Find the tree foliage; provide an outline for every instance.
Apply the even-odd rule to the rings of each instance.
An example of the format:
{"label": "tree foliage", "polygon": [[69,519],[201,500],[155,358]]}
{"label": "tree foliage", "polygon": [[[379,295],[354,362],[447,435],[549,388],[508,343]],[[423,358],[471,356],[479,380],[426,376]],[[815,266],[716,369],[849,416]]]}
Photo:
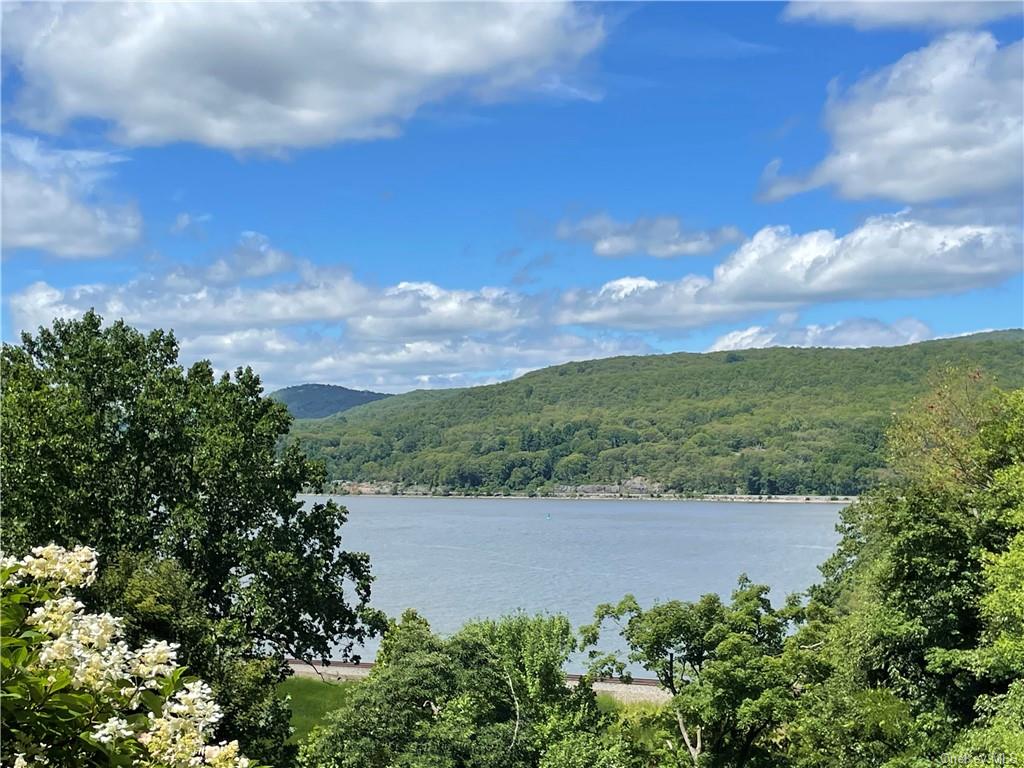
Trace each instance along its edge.
{"label": "tree foliage", "polygon": [[322,482],[324,471],[293,444],[281,445],[291,422],[285,406],[263,396],[259,378],[247,368],[217,377],[207,361],[182,369],[174,336],[159,330],[144,335],[120,321],[105,327],[92,311],[79,320],[58,321],[34,335],[24,334],[20,345],[4,345],[0,374],[4,380],[0,454],[5,547],[17,553],[40,541],[94,546],[106,555],[99,587],[91,596],[102,607],[117,605],[130,624],[181,644],[191,666],[215,685],[228,713],[220,729],[238,735],[256,756],[282,762],[288,715],[273,695],[273,685],[283,677],[283,655],[324,658],[347,651],[380,624],[368,603],[371,579],[367,555],[343,551],[340,531],[347,512],[332,502],[304,506],[295,495]]}
{"label": "tree foliage", "polygon": [[[594,625],[582,629],[586,643],[596,644],[602,623],[616,622],[633,661],[655,674],[674,699],[664,712],[621,721],[627,740],[645,753],[648,766],[773,766],[799,768],[925,767],[941,760],[969,763],[1024,760],[1024,477],[1024,390],[997,392],[976,372],[952,374],[895,421],[888,435],[894,473],[890,481],[843,510],[838,551],[822,566],[823,582],[811,589],[809,602],[793,595],[780,611],[771,607],[765,590],[742,579],[730,604],[711,594],[693,602],[670,601],[644,609],[631,597],[597,608]],[[626,661],[593,651],[597,673],[621,672]]]}
{"label": "tree foliage", "polygon": [[[517,616],[473,623],[445,639],[412,611],[389,625],[372,674],[304,745],[300,761],[308,768],[762,768],[923,768],[939,760],[1024,759],[1024,390],[1000,391],[974,370],[949,375],[898,416],[882,445],[883,413],[925,384],[927,371],[959,354],[990,363],[997,382],[1020,379],[1019,334],[997,334],[891,350],[791,350],[617,360],[562,366],[495,387],[389,398],[323,422],[313,440],[335,469],[453,488],[540,490],[560,482],[671,476],[679,489],[775,492],[860,488],[883,481],[842,512],[840,542],[815,587],[775,608],[765,588],[742,577],[728,602],[715,595],[642,607],[632,596],[600,607],[582,634],[594,666],[578,687],[567,687],[561,669],[578,644],[564,616]],[[0,468],[5,546],[21,555],[39,541],[100,546],[106,554],[96,580],[80,597],[99,612],[90,617],[61,591],[85,581],[83,559],[64,558],[66,577],[43,585],[20,580],[64,550],[53,545],[3,567],[4,758],[88,765],[174,765],[176,759],[241,762],[233,745],[206,750],[205,739],[238,740],[250,756],[287,766],[287,704],[273,694],[284,656],[342,655],[384,622],[368,605],[370,575],[366,556],[340,549],[345,510],[331,503],[303,507],[295,495],[324,481],[323,469],[285,439],[291,421],[282,405],[263,397],[258,377],[246,368],[217,378],[206,362],[182,369],[171,334],[144,334],[89,314],[4,347]],[[624,673],[628,662],[645,666],[672,696],[666,707],[607,714],[598,709],[591,683],[595,676]],[[193,688],[171,664],[167,642],[179,645],[178,658],[209,682],[222,707],[175,741],[158,724],[190,701],[213,713],[206,688]],[[596,650],[606,624],[616,623],[629,652],[626,660]]]}
{"label": "tree foliage", "polygon": [[[621,625],[621,635],[630,649],[629,660],[654,673],[673,697],[662,720],[663,739],[671,746],[662,760],[670,758],[676,765],[741,767],[769,763],[776,730],[793,714],[795,698],[783,657],[783,641],[792,612],[774,610],[767,598],[768,587],[753,584],[743,576],[728,605],[711,593],[694,602],[671,601],[643,610],[632,596],[626,596],[617,606],[605,605],[597,607],[594,624],[581,629],[585,643],[597,644],[602,623],[610,620]],[[593,674],[604,675],[615,672],[623,677],[623,663],[592,650]]]}
{"label": "tree foliage", "polygon": [[294,418],[322,418],[363,404],[388,397],[391,395],[363,390],[353,390],[342,386],[319,384],[302,384],[281,389],[270,393],[270,397],[285,404]]}
{"label": "tree foliage", "polygon": [[367,681],[358,685],[343,707],[330,716],[327,724],[314,732],[302,751],[300,763],[311,768],[388,768],[395,766],[423,768],[516,768],[523,767],[564,768],[624,765],[618,758],[620,746],[605,743],[601,735],[603,720],[590,687],[585,683],[574,689],[566,687],[562,668],[576,642],[565,617],[516,615],[499,620],[471,623],[447,640],[434,635],[425,621],[410,611],[388,631],[386,645]]}
{"label": "tree foliage", "polygon": [[[1023,729],[1016,681],[1024,677],[1024,621],[1024,585],[1019,554],[1024,528],[1024,390],[993,394],[976,375],[967,375],[944,384],[895,422],[891,444],[901,453],[894,482],[844,511],[843,539],[835,556],[824,565],[825,582],[812,592],[806,621],[788,647],[802,690],[799,710],[789,737],[789,750],[796,764],[854,766],[923,764],[944,754],[979,755],[974,748],[999,742],[1002,734]],[[1008,754],[1018,756],[1011,739],[1002,739]]]}

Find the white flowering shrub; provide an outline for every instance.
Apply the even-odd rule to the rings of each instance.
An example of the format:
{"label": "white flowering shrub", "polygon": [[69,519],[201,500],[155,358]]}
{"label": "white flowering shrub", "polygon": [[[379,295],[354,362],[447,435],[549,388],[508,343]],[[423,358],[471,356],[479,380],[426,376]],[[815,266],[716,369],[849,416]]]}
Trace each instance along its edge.
{"label": "white flowering shrub", "polygon": [[92,584],[96,573],[96,552],[84,546],[70,550],[52,545],[36,548],[24,559],[0,558],[0,659],[2,666],[0,761],[4,767],[25,768],[32,766],[137,766],[141,768],[250,768],[251,762],[239,754],[237,742],[208,744],[210,735],[221,714],[210,689],[203,681],[185,677],[183,668],[176,666],[176,646],[151,640],[138,649],[130,649],[124,640],[122,621],[108,614],[87,614],[71,590]]}

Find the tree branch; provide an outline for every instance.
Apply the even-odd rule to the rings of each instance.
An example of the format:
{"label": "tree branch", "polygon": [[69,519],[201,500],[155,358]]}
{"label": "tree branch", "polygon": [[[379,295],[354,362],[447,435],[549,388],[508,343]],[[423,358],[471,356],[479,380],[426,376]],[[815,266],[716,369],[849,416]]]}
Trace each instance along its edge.
{"label": "tree branch", "polygon": [[512,695],[516,711],[516,720],[512,740],[509,746],[509,752],[511,753],[515,746],[518,736],[520,725],[520,706],[518,698],[515,691],[511,677],[506,669],[505,672],[506,679]]}
{"label": "tree branch", "polygon": [[697,726],[695,732],[695,746],[691,741],[681,713],[677,711],[675,714],[678,726],[687,748],[689,752],[694,766],[699,765],[699,760],[702,750],[702,730],[700,726]]}

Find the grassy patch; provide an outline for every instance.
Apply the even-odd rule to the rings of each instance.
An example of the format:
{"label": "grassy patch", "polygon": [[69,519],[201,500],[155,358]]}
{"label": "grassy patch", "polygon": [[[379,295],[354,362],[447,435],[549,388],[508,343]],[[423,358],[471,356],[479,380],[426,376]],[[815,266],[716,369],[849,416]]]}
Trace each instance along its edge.
{"label": "grassy patch", "polygon": [[290,741],[296,742],[302,741],[313,727],[321,723],[327,714],[341,706],[351,693],[353,682],[323,682],[316,679],[294,676],[279,685],[278,690],[281,696],[290,695],[292,712],[291,724],[295,731]]}
{"label": "grassy patch", "polygon": [[623,715],[627,714],[656,713],[662,710],[664,705],[656,702],[644,701],[624,702],[616,698],[613,694],[606,692],[598,692],[596,696],[598,708],[603,712]]}

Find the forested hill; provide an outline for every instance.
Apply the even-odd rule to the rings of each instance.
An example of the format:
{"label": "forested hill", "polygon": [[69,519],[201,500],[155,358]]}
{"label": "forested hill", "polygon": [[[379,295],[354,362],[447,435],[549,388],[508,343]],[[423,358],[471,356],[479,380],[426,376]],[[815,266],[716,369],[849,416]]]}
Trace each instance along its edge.
{"label": "forested hill", "polygon": [[296,419],[315,419],[329,416],[354,407],[389,397],[387,394],[361,390],[354,390],[341,386],[322,384],[304,384],[280,389],[270,394],[271,397],[284,403]]}
{"label": "forested hill", "polygon": [[420,391],[391,397],[325,419],[297,421],[292,430],[311,454],[325,460],[330,478],[341,480],[390,481],[461,491],[542,493],[553,486],[620,482],[639,476],[662,484],[665,490],[696,493],[853,494],[871,486],[884,472],[883,434],[893,414],[931,386],[947,367],[981,368],[999,387],[1024,387],[1024,332],[1016,329],[890,348],[846,349],[777,348],[731,352],[625,357],[566,364],[536,371],[509,382],[460,390]]}

